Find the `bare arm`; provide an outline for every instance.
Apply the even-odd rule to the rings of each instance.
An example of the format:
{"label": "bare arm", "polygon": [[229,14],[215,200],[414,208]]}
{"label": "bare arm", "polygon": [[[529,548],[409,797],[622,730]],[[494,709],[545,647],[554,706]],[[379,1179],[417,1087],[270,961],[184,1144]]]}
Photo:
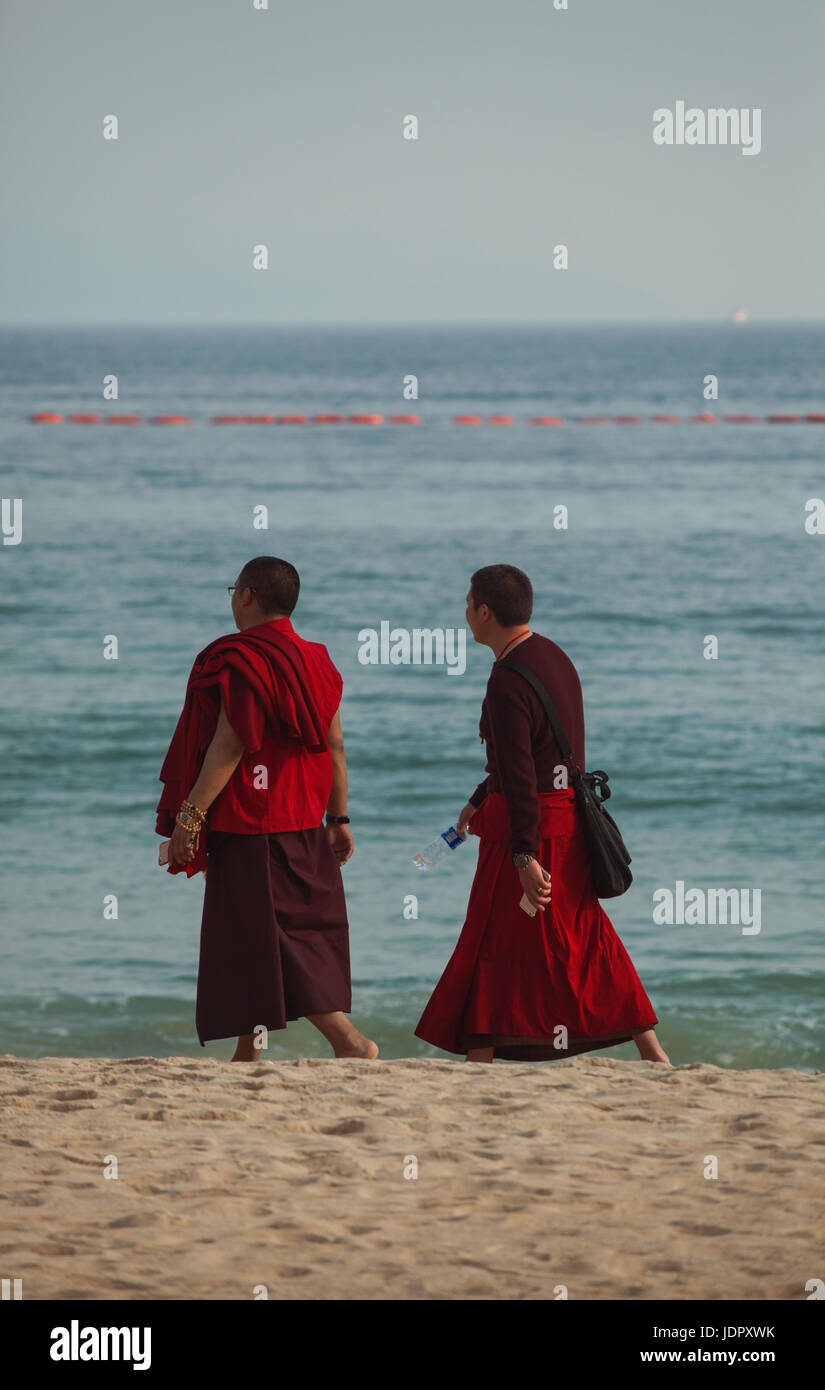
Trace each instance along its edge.
{"label": "bare arm", "polygon": [[220,712],[215,733],[205,755],[201,770],[189,793],[188,800],[200,809],[206,811],[230,779],[243,754],[243,744],[228,721],[222,698]]}
{"label": "bare arm", "polygon": [[347,811],[348,779],[345,750],[339,708],[330,725],[327,741],[333,762],[333,783],[327,807],[327,815],[345,815]]}
{"label": "bare arm", "polygon": [[[229,723],[221,696],[221,706],[215,733],[205,755],[200,772],[188,795],[188,800],[205,813],[232,776],[243,754],[243,744]],[[169,847],[169,860],[182,864],[189,863],[195,854],[189,847],[189,832],[176,824]]]}
{"label": "bare arm", "polygon": [[[348,779],[345,750],[339,708],[330,725],[327,740],[333,763],[333,781],[327,808],[327,815],[339,816],[347,814]],[[354,848],[353,839],[349,825],[326,824],[325,831],[339,865],[345,863],[352,855]]]}

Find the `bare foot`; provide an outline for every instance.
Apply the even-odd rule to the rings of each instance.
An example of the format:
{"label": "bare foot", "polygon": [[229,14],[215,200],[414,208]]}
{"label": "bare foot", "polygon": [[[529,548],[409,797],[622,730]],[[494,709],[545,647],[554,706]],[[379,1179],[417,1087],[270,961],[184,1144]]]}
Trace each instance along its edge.
{"label": "bare foot", "polygon": [[372,1060],[378,1055],[379,1049],[377,1044],[360,1033],[342,1011],[334,1011],[321,1014],[307,1015],[308,1020],[320,1031],[331,1045],[336,1058],[355,1058]]}
{"label": "bare foot", "polygon": [[352,1036],[345,1041],[338,1042],[334,1047],[334,1056],[342,1058],[359,1058],[372,1061],[379,1053],[378,1045],[354,1030]]}
{"label": "bare foot", "polygon": [[667,1064],[670,1065],[670,1059],[661,1046],[656,1036],[654,1029],[650,1028],[635,1035],[634,1039],[640,1055],[640,1059]]}
{"label": "bare foot", "polygon": [[261,1034],[250,1033],[239,1037],[234,1055],[229,1059],[233,1062],[239,1061],[250,1062],[261,1060],[261,1046],[255,1046],[256,1041],[260,1042]]}

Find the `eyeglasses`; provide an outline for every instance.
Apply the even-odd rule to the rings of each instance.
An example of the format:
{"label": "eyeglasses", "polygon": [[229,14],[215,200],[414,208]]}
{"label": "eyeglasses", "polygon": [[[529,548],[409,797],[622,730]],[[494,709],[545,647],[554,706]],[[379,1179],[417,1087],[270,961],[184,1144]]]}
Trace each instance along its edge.
{"label": "eyeglasses", "polygon": [[244,589],[249,588],[250,592],[254,593],[258,592],[256,588],[249,586],[245,586],[234,585],[230,586],[227,586],[230,598],[236,589]]}

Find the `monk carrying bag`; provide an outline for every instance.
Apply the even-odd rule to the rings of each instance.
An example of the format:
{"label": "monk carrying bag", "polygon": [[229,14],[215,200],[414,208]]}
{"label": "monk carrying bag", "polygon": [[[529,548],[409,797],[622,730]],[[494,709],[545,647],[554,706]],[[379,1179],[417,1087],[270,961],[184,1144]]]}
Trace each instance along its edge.
{"label": "monk carrying bag", "polygon": [[[599,899],[621,896],[633,882],[629,866],[631,859],[615,821],[605,809],[604,803],[611,795],[607,774],[602,770],[583,774],[579,768],[570,772],[570,781],[581,817],[588,853],[593,888]],[[555,736],[563,759],[569,760],[572,750],[555,706],[544,686],[533,671],[512,657],[506,657],[498,665],[511,668],[524,677],[535,691],[542,703]]]}

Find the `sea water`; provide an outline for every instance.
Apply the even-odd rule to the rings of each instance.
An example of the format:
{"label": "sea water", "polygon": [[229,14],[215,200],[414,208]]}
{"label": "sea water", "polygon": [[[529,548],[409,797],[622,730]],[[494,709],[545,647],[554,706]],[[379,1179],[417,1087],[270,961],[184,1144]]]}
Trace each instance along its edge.
{"label": "sea water", "polygon": [[[23,1055],[232,1055],[232,1040],[199,1047],[193,1025],[203,881],[158,868],[154,824],[161,764],[178,716],[193,655],[233,627],[226,590],[249,557],[268,552],[291,558],[302,577],[296,629],[326,646],[344,678],[343,710],[355,852],[343,870],[351,927],[354,1020],[390,1056],[437,1055],[412,1032],[463,924],[477,853],[474,842],[430,876],[411,862],[435,824],[452,825],[485,771],[477,724],[492,655],[469,638],[462,675],[436,663],[363,665],[358,659],[360,629],[462,629],[469,577],[478,566],[505,560],[526,569],[535,587],[534,629],[557,641],[575,662],[583,684],[589,764],[610,772],[613,810],[634,860],[632,890],[605,905],[660,1016],[659,1033],[671,1059],[741,1067],[823,1066],[822,817],[825,538],[804,531],[805,501],[822,495],[825,429],[815,425],[527,426],[531,415],[812,412],[825,409],[825,331],[818,325],[603,328],[3,329],[0,339],[1,496],[24,499],[22,543],[0,547],[2,789],[0,982],[0,1051]],[[689,889],[761,890],[761,932],[746,937],[736,925],[654,922],[654,894],[682,882]],[[211,427],[212,413],[395,412],[416,410],[422,426]],[[32,410],[188,413],[194,423],[179,427],[33,426]],[[269,1038],[270,1057],[329,1051],[304,1020]],[[513,415],[514,427],[454,427],[455,413]],[[102,377],[117,368],[121,399],[102,402]],[[718,403],[701,398],[707,372],[722,384]],[[402,401],[403,377],[419,376],[419,400]],[[104,660],[104,638],[118,637],[118,660]],[[268,508],[268,530],[254,526],[258,507]],[[635,1057],[631,1044],[602,1055]]]}

